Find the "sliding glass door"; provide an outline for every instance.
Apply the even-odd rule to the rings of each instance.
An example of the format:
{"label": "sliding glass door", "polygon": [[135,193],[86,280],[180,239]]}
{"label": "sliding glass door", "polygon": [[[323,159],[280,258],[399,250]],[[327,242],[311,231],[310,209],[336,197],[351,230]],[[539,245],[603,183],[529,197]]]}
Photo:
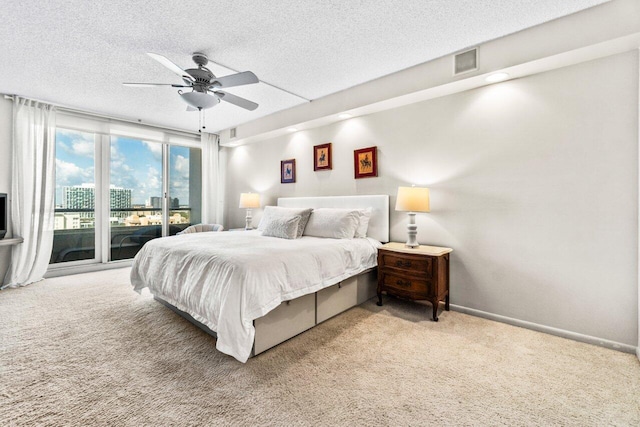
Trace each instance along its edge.
{"label": "sliding glass door", "polygon": [[[50,263],[56,264],[109,262],[133,258],[146,242],[159,237],[173,235],[194,223],[200,222],[201,198],[201,149],[195,146],[198,140],[180,135],[149,131],[150,139],[121,135],[123,126],[118,126],[118,134],[109,134],[107,125],[101,124],[94,132],[59,128],[56,135],[56,198],[54,243]],[[145,134],[136,127],[132,134]]]}
{"label": "sliding glass door", "polygon": [[95,157],[96,135],[91,133],[58,129],[56,133],[56,182],[54,232],[54,243],[50,263],[60,263],[83,260],[94,260],[96,256],[96,204]]}
{"label": "sliding glass door", "polygon": [[163,216],[163,184],[162,180],[163,162],[163,144],[122,137],[112,136],[110,143],[110,179],[109,198],[110,212],[109,216],[110,232],[110,261],[133,258],[147,241],[162,236]]}
{"label": "sliding glass door", "polygon": [[169,201],[169,234],[173,235],[192,224],[201,223],[201,150],[199,149],[172,145],[169,148],[169,193],[170,197]]}

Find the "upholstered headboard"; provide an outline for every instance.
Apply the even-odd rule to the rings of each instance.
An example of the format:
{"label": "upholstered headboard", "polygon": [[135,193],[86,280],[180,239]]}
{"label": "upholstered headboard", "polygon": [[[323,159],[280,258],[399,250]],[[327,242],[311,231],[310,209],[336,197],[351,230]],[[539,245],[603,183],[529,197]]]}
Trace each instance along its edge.
{"label": "upholstered headboard", "polygon": [[360,209],[372,207],[372,214],[368,229],[367,236],[371,237],[384,243],[389,241],[389,195],[363,195],[361,196],[338,196],[278,198],[277,205],[283,207],[316,208],[345,208]]}

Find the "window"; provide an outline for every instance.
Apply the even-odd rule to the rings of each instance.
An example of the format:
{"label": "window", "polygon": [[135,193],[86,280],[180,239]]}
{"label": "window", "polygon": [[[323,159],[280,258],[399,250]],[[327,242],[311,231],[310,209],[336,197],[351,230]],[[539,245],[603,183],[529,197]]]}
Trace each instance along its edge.
{"label": "window", "polygon": [[201,222],[201,150],[193,148],[177,146],[170,146],[169,151],[169,192],[171,196],[169,203],[169,209],[170,223],[173,227],[170,226],[170,234],[173,235],[176,230],[185,228],[182,224],[196,224]]}
{"label": "window", "polygon": [[56,137],[56,203],[54,238],[51,264],[86,263],[107,262],[133,258],[146,242],[157,237],[175,234],[193,223],[200,222],[201,196],[201,153],[198,136],[108,120],[64,115],[58,121]]}
{"label": "window", "polygon": [[162,180],[163,160],[163,148],[162,144],[135,139],[112,136],[110,143],[110,219],[111,260],[116,260],[132,258],[147,241],[162,236],[163,212],[163,184]]}
{"label": "window", "polygon": [[90,133],[57,129],[56,136],[56,183],[54,229],[54,242],[50,263],[56,263],[81,260],[95,259],[95,135]]}

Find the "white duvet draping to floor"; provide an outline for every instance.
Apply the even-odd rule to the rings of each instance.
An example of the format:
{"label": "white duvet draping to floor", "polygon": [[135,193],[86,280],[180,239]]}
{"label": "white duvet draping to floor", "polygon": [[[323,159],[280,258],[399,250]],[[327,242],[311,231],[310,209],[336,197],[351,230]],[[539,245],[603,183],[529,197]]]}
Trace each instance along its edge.
{"label": "white duvet draping to floor", "polygon": [[255,331],[252,320],[263,316],[283,302],[317,291],[377,265],[377,248],[381,243],[369,238],[351,239],[329,239],[310,237],[292,240],[261,236],[259,231],[214,233],[195,233],[152,240],[145,245],[135,258],[130,279],[137,292],[147,286],[152,293],[192,316],[198,321],[217,332],[217,349],[244,362],[250,357]]}

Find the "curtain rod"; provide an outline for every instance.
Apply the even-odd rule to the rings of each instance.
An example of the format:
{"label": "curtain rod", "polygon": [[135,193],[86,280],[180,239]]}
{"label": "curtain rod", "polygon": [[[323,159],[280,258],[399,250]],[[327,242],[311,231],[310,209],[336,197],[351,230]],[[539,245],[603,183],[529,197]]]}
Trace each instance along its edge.
{"label": "curtain rod", "polygon": [[[180,129],[163,126],[144,123],[139,120],[134,120],[122,118],[96,113],[88,112],[81,110],[71,108],[58,104],[31,98],[19,96],[20,97],[32,101],[48,104],[54,106],[62,112],[77,115],[88,116],[105,119],[147,126],[159,129],[196,136],[200,136],[200,133],[193,132]],[[4,99],[11,100],[13,101],[17,95],[3,94]]]}

